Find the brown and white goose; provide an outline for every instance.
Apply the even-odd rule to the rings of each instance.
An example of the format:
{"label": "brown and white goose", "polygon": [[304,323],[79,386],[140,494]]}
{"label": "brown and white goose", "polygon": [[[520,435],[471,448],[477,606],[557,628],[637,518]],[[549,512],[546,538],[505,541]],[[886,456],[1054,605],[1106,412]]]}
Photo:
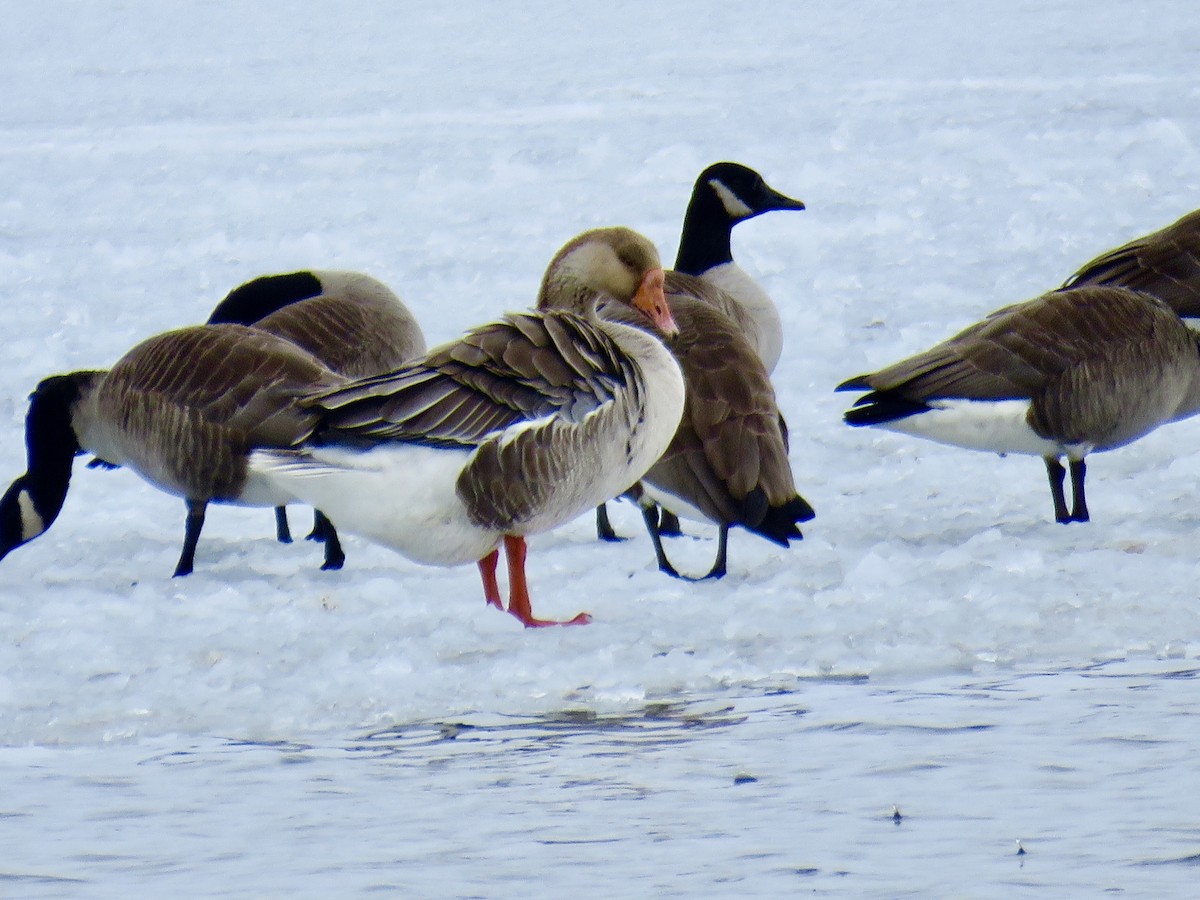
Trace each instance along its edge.
{"label": "brown and white goose", "polygon": [[[1196,337],[1166,304],[1147,294],[1119,288],[1081,287],[1053,292],[1003,309],[931,349],[875,373],[846,380],[837,390],[868,390],[844,416],[849,425],[879,427],[969,449],[1038,455],[1045,460],[1058,523],[1083,522],[1089,519],[1084,487],[1086,454],[1126,445],[1162,425],[1200,412],[1200,351]],[[1067,457],[1073,486],[1073,506],[1068,510],[1063,487],[1065,471],[1059,459]]]}
{"label": "brown and white goose", "polygon": [[[600,316],[595,305],[603,297],[646,313],[664,335],[676,331],[665,302],[661,263],[652,243],[629,229],[611,228],[586,232],[565,245],[552,260],[542,283],[539,312],[515,313],[478,328],[390,374],[357,382],[304,400],[301,407],[321,417],[305,448],[295,451],[260,451],[251,456],[251,470],[291,496],[325,511],[339,527],[394,549],[414,561],[438,565],[478,562],[487,604],[503,608],[496,573],[500,544],[505,547],[510,582],[508,611],[527,626],[560,624],[533,616],[524,569],[526,536],[549,530],[629,488],[664,453],[678,424],[684,401],[680,370],[657,335]],[[583,612],[565,624],[589,621]]]}
{"label": "brown and white goose", "polygon": [[187,511],[184,544],[174,575],[190,574],[208,502],[272,507],[288,499],[249,472],[245,461],[252,447],[288,447],[311,431],[317,414],[293,405],[299,395],[335,386],[345,380],[290,342],[268,333],[237,325],[188,327],[151,338],[134,347],[108,371],[83,371],[44,379],[32,395],[26,422],[27,472],[17,479],[0,500],[0,557],[48,530],[61,510],[68,490],[74,456],[86,450],[107,464],[127,467],[158,488],[186,499]]}
{"label": "brown and white goose", "polygon": [[787,435],[765,367],[742,330],[719,310],[719,290],[696,278],[678,273],[668,273],[666,299],[680,333],[668,344],[683,373],[686,398],[683,416],[668,449],[631,493],[641,506],[660,570],[675,577],[680,575],[667,558],[658,528],[659,510],[719,526],[718,549],[714,564],[704,578],[720,578],[726,574],[729,528],[740,526],[785,547],[802,536],[797,523],[811,520],[816,514],[796,490],[788,458]]}
{"label": "brown and white goose", "polygon": [[[386,373],[426,352],[426,343],[420,325],[399,297],[379,280],[359,272],[336,270],[307,270],[258,277],[237,287],[222,300],[209,316],[208,324],[231,323],[250,325],[286,338],[314,355],[328,368],[351,379]],[[330,568],[338,558],[344,559],[335,531],[321,512],[317,510],[310,538],[330,544]],[[275,509],[277,538],[284,543],[292,541],[285,506]]]}
{"label": "brown and white goose", "polygon": [[1122,287],[1144,292],[1159,298],[1185,319],[1200,319],[1200,211],[1194,211],[1163,229],[1132,241],[1100,256],[1085,265],[1066,282],[1065,289],[1088,286]]}

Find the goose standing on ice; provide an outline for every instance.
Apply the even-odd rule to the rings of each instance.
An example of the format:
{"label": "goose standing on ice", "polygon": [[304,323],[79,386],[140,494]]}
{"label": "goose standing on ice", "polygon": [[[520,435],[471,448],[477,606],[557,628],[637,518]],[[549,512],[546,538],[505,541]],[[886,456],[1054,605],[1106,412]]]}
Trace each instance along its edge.
{"label": "goose standing on ice", "polygon": [[[207,324],[232,323],[253,326],[292,341],[312,354],[328,368],[351,379],[386,373],[423,354],[427,347],[420,325],[398,296],[379,280],[360,272],[336,270],[307,270],[258,277],[237,287],[226,296],[211,313]],[[339,568],[344,558],[336,531],[318,509],[309,538],[329,544],[327,568]],[[286,543],[292,540],[285,506],[275,508],[277,539]]]}
{"label": "goose standing on ice", "polygon": [[0,500],[0,557],[46,531],[58,516],[67,495],[74,456],[86,450],[105,463],[127,467],[158,488],[186,499],[187,511],[184,544],[174,575],[188,575],[193,569],[195,552],[209,502],[272,507],[288,499],[247,471],[246,458],[252,447],[288,447],[310,432],[317,415],[294,405],[299,395],[336,386],[345,380],[290,342],[269,333],[237,325],[192,326],[151,338],[134,347],[108,371],[83,371],[44,379],[31,396],[26,422],[27,472],[16,480]]}
{"label": "goose standing on ice", "polygon": [[[705,168],[696,179],[685,214],[674,270],[667,273],[667,295],[701,300],[723,313],[762,363],[768,376],[777,363],[782,351],[782,323],[777,307],[763,288],[733,260],[731,238],[734,225],[774,210],[804,210],[806,205],[771,188],[758,172],[736,162],[719,162]],[[715,466],[735,476],[732,494],[704,503],[688,502],[689,517],[696,517],[699,505],[709,508],[700,520],[716,522],[722,529],[716,562],[707,577],[721,577],[727,550],[727,524],[746,524],[747,516],[731,513],[755,487],[751,471],[744,468],[735,474],[728,456]],[[701,339],[707,356],[704,383],[701,393],[721,402],[721,383],[735,379],[742,342],[732,351],[723,375],[711,369],[717,358],[711,352],[731,329],[722,322]],[[667,508],[653,508],[644,494],[640,505],[662,571],[676,575],[662,551],[661,536],[680,535],[679,518]],[[597,535],[603,540],[617,540],[605,506],[597,508]],[[760,399],[770,394],[769,405],[774,406],[773,392],[768,384],[765,393],[761,388],[751,389]],[[700,436],[712,451],[718,445],[715,435]],[[781,481],[768,491],[778,500],[784,494]],[[695,493],[698,488],[675,485],[674,490]],[[758,514],[752,506],[748,520],[754,522]],[[752,455],[748,449],[741,452],[743,463]],[[688,364],[680,358],[687,379]],[[718,487],[717,494],[729,494]],[[682,331],[689,328],[680,321]]]}
{"label": "goose standing on ice", "polygon": [[[874,373],[846,380],[838,389],[867,391],[844,416],[849,425],[879,427],[969,449],[1037,455],[1045,460],[1057,523],[1084,522],[1090,519],[1084,489],[1086,454],[1124,446],[1166,423],[1200,412],[1200,349],[1195,335],[1166,304],[1147,294],[1120,288],[1076,286],[1005,308],[929,350]],[[1073,488],[1072,508],[1067,507],[1063,486],[1066,472],[1059,459],[1067,457]]]}
{"label": "goose standing on ice", "polygon": [[[501,543],[505,548],[509,580],[508,611],[527,626],[561,624],[533,616],[525,574],[526,536],[550,530],[627,489],[663,454],[679,422],[684,400],[680,368],[656,335],[600,316],[595,308],[601,298],[629,305],[650,317],[663,336],[676,331],[664,298],[662,265],[652,243],[626,228],[589,231],[567,243],[553,259],[542,282],[538,312],[512,314],[476,329],[390,374],[363,380],[304,400],[300,407],[321,417],[305,447],[292,451],[261,451],[251,455],[251,470],[291,496],[325,511],[339,527],[389,547],[418,562],[437,565],[478,563],[487,604],[503,609],[496,573]],[[591,618],[583,612],[563,624],[584,623]]]}

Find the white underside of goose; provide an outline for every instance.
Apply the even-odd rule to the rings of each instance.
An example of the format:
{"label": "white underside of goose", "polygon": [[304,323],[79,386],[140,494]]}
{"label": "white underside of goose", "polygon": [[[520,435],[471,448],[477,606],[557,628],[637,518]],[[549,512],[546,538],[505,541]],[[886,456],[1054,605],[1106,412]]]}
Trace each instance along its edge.
{"label": "white underside of goose", "polygon": [[751,317],[755,325],[755,334],[746,335],[756,349],[769,374],[773,371],[781,357],[783,341],[782,321],[777,307],[765,290],[735,262],[731,261],[709,269],[700,276],[703,280],[719,288],[736,300]]}
{"label": "white underside of goose", "polygon": [[646,482],[642,482],[644,502],[649,501],[667,510],[678,517],[699,523],[712,524],[711,520],[696,507],[687,501],[675,495],[657,488]]}
{"label": "white underside of goose", "polygon": [[961,448],[1006,454],[1024,454],[1044,457],[1064,455],[1074,459],[1082,459],[1093,447],[1089,444],[1064,444],[1039,436],[1028,424],[1029,400],[986,401],[982,400],[944,399],[927,401],[930,410],[874,426],[878,428],[911,435]]}
{"label": "white underside of goose", "polygon": [[322,446],[302,451],[256,451],[250,457],[250,468],[299,500],[323,511],[339,530],[360,535],[422,564],[449,566],[478,561],[497,547],[503,533],[474,525],[456,491],[457,479],[474,451],[403,443],[387,443],[364,451]]}

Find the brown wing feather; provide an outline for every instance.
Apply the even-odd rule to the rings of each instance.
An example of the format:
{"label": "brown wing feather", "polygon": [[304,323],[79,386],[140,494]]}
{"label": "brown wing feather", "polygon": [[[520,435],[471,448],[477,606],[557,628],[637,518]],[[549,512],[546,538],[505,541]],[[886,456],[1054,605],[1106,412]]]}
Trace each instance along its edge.
{"label": "brown wing feather", "polygon": [[1089,287],[1055,292],[1007,308],[929,350],[881,370],[849,380],[842,387],[897,393],[908,399],[920,401],[952,398],[986,400],[1031,398],[1065,371],[1109,354],[1114,346],[1131,341],[1159,326],[1153,307],[1163,307],[1143,295],[1121,290]]}
{"label": "brown wing feather", "polygon": [[1200,210],[1185,216],[1168,227],[1139,238],[1100,256],[1085,265],[1063,285],[1067,289],[1086,286],[1123,287],[1148,293],[1164,301],[1181,316],[1200,316]]}
{"label": "brown wing feather", "polygon": [[539,314],[515,314],[475,330],[391,374],[368,379],[310,398],[305,405],[319,412],[323,420],[319,438],[329,442],[388,439],[428,443],[472,446],[513,424],[554,414],[574,420],[610,401],[631,380],[628,364],[607,335],[581,317],[564,311]]}

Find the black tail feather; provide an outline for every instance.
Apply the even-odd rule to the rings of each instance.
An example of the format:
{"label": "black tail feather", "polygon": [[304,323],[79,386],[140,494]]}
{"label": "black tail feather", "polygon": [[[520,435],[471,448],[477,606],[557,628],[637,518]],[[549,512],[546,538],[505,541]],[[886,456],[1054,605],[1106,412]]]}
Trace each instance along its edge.
{"label": "black tail feather", "polygon": [[873,391],[858,399],[853,407],[844,413],[844,421],[851,426],[865,426],[876,425],[901,419],[928,411],[929,407],[926,403],[909,399],[893,392],[885,391]]}

